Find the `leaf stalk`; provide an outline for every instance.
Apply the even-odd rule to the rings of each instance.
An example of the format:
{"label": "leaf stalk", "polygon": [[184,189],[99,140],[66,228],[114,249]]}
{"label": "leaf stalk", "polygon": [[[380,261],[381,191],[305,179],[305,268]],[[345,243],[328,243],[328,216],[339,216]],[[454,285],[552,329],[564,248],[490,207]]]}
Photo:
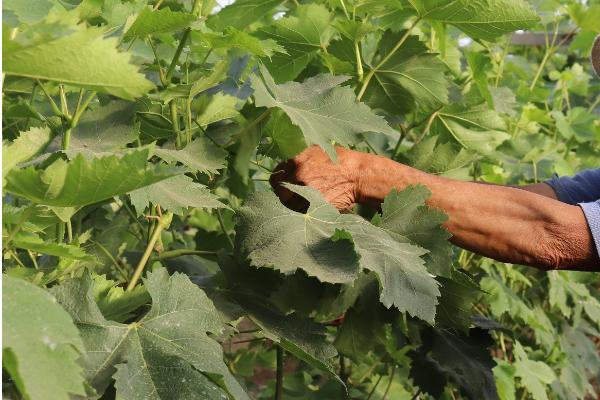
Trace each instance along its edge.
{"label": "leaf stalk", "polygon": [[143,271],[146,264],[149,259],[153,249],[161,234],[164,229],[168,229],[172,221],[173,217],[173,212],[168,212],[159,218],[158,222],[154,231],[151,237],[131,279],[127,286],[126,291],[131,291],[136,285]]}

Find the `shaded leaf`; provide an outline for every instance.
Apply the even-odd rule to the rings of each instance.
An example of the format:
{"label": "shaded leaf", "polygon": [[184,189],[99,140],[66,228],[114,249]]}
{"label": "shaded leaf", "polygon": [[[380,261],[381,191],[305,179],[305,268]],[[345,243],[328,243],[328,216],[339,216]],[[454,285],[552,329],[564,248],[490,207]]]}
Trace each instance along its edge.
{"label": "shaded leaf", "polygon": [[306,67],[317,51],[326,46],[333,32],[330,26],[331,14],[322,4],[305,4],[297,7],[294,14],[275,21],[272,25],[258,30],[262,37],[274,40],[285,49],[285,52],[280,52],[263,61],[276,82],[285,82],[295,79]]}
{"label": "shaded leaf", "polygon": [[391,128],[383,118],[376,115],[364,104],[357,102],[353,91],[350,87],[337,87],[349,78],[342,76],[321,75],[307,79],[302,83],[292,82],[276,85],[268,71],[261,65],[262,79],[257,76],[252,77],[256,105],[260,107],[278,107],[288,115],[293,123],[301,128],[307,144],[318,144],[335,160],[333,141],[343,146],[357,142],[357,134],[365,132],[373,132],[394,135],[395,131]]}
{"label": "shaded leaf", "polygon": [[225,159],[227,156],[227,152],[221,148],[217,147],[209,138],[201,137],[194,140],[184,148],[179,150],[164,148],[159,148],[155,149],[155,154],[159,157],[168,162],[179,162],[194,172],[215,173],[220,169],[225,167]]}
{"label": "shaded leaf", "polygon": [[57,304],[55,298],[46,291],[23,280],[4,275],[2,275],[2,328],[3,364],[13,379],[22,395],[33,400],[68,400],[73,395],[86,395],[81,367],[77,365],[78,351],[83,351],[83,344],[80,335],[69,314]]}
{"label": "shaded leaf", "polygon": [[384,229],[395,239],[400,242],[416,244],[430,251],[424,256],[427,268],[434,275],[450,277],[450,268],[452,264],[452,250],[448,239],[452,236],[442,225],[449,218],[441,211],[427,206],[425,202],[432,194],[425,186],[417,186],[409,186],[400,192],[393,190],[386,196],[382,205],[382,216],[374,218],[373,223]]}
{"label": "shaded leaf", "polygon": [[37,170],[32,167],[17,171],[13,170],[7,176],[6,190],[14,194],[28,199],[35,203],[62,207],[81,206],[98,202],[165,179],[181,173],[181,169],[159,165],[152,165],[147,162],[150,150],[146,148],[140,148],[126,153],[120,157],[115,155],[87,160],[82,155],[78,155],[72,162],[66,162],[59,159],[44,170]]}
{"label": "shaded leaf", "polygon": [[207,333],[219,333],[222,326],[212,303],[205,294],[184,275],[176,274],[170,277],[164,268],[148,274],[143,283],[152,299],[152,306],[142,319],[127,325],[107,320],[95,303],[93,285],[89,276],[68,281],[53,289],[53,293],[72,316],[81,331],[87,356],[83,361],[88,382],[100,393],[106,388],[114,374],[117,397],[128,398],[160,399],[167,397],[179,399],[199,398],[222,399],[226,391],[238,399],[249,399],[225,365],[220,344],[208,337]]}
{"label": "shaded leaf", "polygon": [[160,204],[161,208],[172,212],[179,215],[183,215],[189,207],[202,208],[227,208],[224,204],[219,201],[217,196],[213,194],[205,186],[195,182],[189,177],[185,175],[178,175],[159,182],[136,190],[129,193],[132,202],[138,214],[142,214],[151,201],[154,204]]}
{"label": "shaded leaf", "polygon": [[398,242],[383,229],[371,224],[359,216],[339,213],[335,208],[326,202],[316,190],[301,186],[285,185],[291,190],[305,198],[310,204],[306,214],[296,212],[284,207],[273,193],[265,192],[254,194],[238,212],[237,238],[239,238],[238,247],[258,267],[273,267],[284,273],[291,273],[300,268],[324,282],[341,283],[355,280],[360,267],[377,273],[381,290],[380,300],[388,308],[392,306],[432,323],[439,294],[438,283],[427,273],[421,256],[427,251],[412,244]]}

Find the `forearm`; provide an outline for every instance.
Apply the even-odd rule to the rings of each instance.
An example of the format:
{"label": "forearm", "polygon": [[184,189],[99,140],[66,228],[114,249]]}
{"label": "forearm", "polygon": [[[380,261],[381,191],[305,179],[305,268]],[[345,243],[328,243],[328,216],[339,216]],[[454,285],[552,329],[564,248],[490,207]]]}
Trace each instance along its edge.
{"label": "forearm", "polygon": [[599,265],[584,215],[579,207],[565,204],[550,198],[553,194],[544,192],[546,188],[537,186],[524,190],[508,187],[457,181],[424,173],[382,157],[367,155],[362,165],[359,182],[359,196],[362,201],[373,205],[379,204],[392,188],[402,189],[410,184],[423,184],[433,192],[427,204],[441,209],[450,216],[445,226],[453,235],[452,242],[461,247],[498,260],[549,269],[553,268],[590,269]]}

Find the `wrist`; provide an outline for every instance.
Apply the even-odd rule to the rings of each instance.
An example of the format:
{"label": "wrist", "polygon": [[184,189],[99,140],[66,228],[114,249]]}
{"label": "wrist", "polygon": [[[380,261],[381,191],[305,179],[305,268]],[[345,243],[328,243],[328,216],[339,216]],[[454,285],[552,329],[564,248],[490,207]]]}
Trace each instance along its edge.
{"label": "wrist", "polygon": [[402,165],[388,158],[372,154],[360,153],[360,159],[356,181],[356,194],[357,202],[377,207],[383,200],[388,193],[394,188],[402,188],[407,185],[403,181],[403,176],[398,169]]}

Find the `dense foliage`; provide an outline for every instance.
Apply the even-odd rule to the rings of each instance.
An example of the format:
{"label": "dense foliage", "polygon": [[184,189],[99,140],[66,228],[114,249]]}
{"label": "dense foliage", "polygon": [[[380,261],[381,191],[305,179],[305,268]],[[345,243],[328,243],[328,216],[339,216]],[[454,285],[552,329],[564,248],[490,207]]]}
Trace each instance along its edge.
{"label": "dense foliage", "polygon": [[[223,7],[212,0],[3,0],[3,40],[2,248],[3,260],[3,394],[5,398],[240,399],[427,399],[581,399],[599,394],[600,277],[594,274],[538,271],[492,261],[450,246],[442,212],[427,207],[428,189],[418,185],[388,195],[381,209],[341,214],[310,187],[288,186],[310,204],[305,215],[284,207],[267,182],[276,165],[315,143],[335,157],[334,144],[383,155],[429,172],[455,178],[509,184],[526,184],[596,166],[600,155],[600,81],[593,76],[587,59],[594,36],[600,32],[598,1],[518,0],[239,0]],[[535,31],[523,37],[542,41],[536,45],[514,44],[509,33],[518,30]]]}

